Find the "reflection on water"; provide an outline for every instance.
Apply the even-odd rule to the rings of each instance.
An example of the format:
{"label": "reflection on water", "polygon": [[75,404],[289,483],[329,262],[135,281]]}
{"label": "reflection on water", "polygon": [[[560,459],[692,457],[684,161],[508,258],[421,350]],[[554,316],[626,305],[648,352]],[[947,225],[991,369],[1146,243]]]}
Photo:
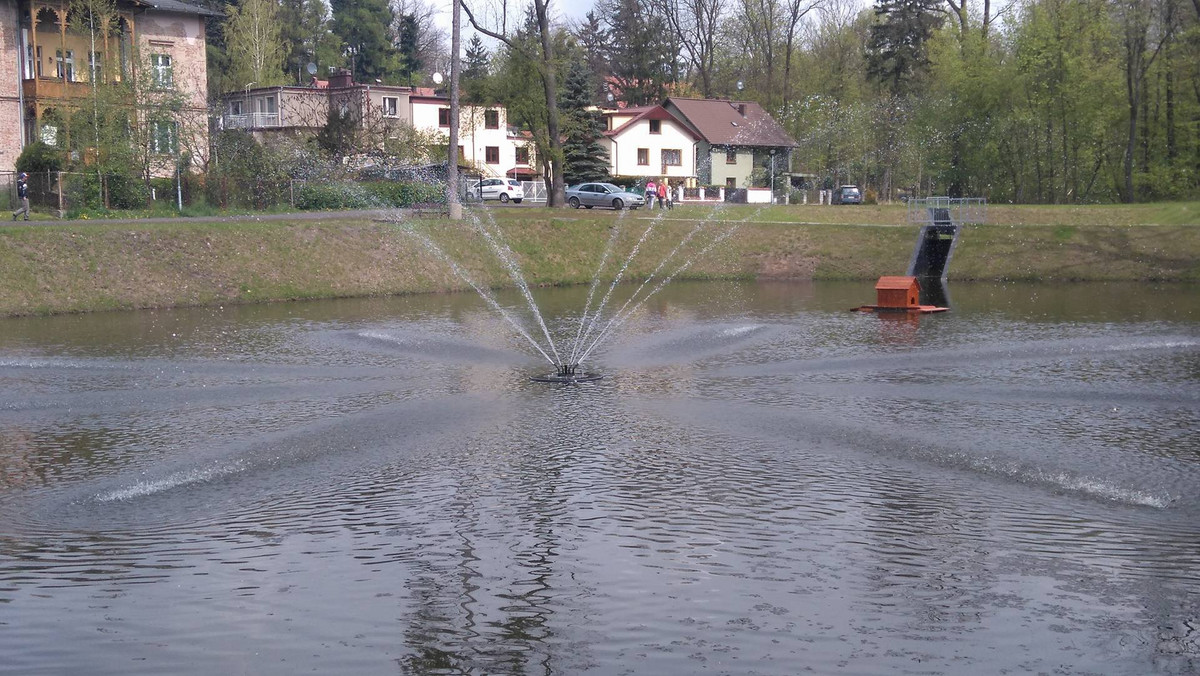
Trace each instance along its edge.
{"label": "reflection on water", "polygon": [[[527,381],[546,366],[474,296],[458,295],[9,320],[0,332],[0,652],[5,673],[507,673],[928,673],[1001,672],[1192,673],[1200,666],[1200,446],[1196,433],[1200,403],[1200,294],[1188,286],[955,286],[948,315],[895,318],[846,312],[872,299],[872,284],[675,284],[651,300],[593,364],[609,378],[566,388]],[[543,290],[537,299],[553,331],[573,332],[587,289]]]}

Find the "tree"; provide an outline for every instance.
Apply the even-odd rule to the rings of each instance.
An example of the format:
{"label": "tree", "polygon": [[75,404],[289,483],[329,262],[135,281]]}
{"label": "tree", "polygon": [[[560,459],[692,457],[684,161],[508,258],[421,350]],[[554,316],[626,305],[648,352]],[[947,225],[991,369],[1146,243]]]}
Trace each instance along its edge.
{"label": "tree", "polygon": [[706,98],[711,97],[713,90],[713,80],[717,57],[720,22],[724,19],[728,0],[648,0],[656,16],[661,16],[669,27],[682,49],[682,54],[699,80],[701,94]]}
{"label": "tree", "polygon": [[411,14],[405,14],[399,18],[398,43],[399,75],[406,80],[408,85],[412,87],[414,74],[420,70],[423,64],[418,51],[419,32],[415,15]]}
{"label": "tree", "polygon": [[460,78],[462,88],[466,95],[466,102],[472,104],[479,105],[487,102],[491,96],[489,92],[490,58],[489,52],[478,35],[473,35],[465,51],[463,68]]}
{"label": "tree", "polygon": [[564,115],[563,128],[565,139],[563,144],[564,162],[563,171],[565,181],[569,184],[606,179],[609,173],[608,153],[599,142],[604,130],[602,116],[593,104],[591,97],[594,90],[591,73],[582,60],[572,60],[566,79],[562,103]]}
{"label": "tree", "polygon": [[307,84],[310,77],[306,67],[310,62],[316,65],[319,73],[327,73],[330,66],[343,66],[342,47],[339,39],[330,32],[330,23],[327,17],[327,8],[323,0],[280,0],[278,19],[281,40],[284,48],[284,70],[290,80],[299,85]]}
{"label": "tree", "polygon": [[279,7],[275,0],[242,0],[238,5],[226,5],[226,18],[223,28],[227,53],[230,58],[229,69],[234,82],[240,82],[245,86],[252,82],[262,87],[283,83],[284,47],[280,33],[280,25],[277,18]]}
{"label": "tree", "polygon": [[391,83],[397,79],[397,54],[388,35],[388,30],[393,20],[393,14],[386,0],[330,0],[333,19],[333,32],[340,37],[346,49],[352,72],[356,81],[368,82],[378,79]]}
{"label": "tree", "polygon": [[606,18],[609,41],[607,59],[612,82],[617,90],[614,94],[620,100],[630,105],[638,106],[661,101],[673,79],[673,65],[674,59],[673,36],[662,16],[651,13],[641,0],[608,0],[600,7]]}
{"label": "tree", "polygon": [[597,89],[593,93],[596,102],[604,102],[609,92],[605,84],[610,74],[607,52],[610,36],[603,22],[596,15],[594,11],[589,11],[573,31],[575,39],[584,55],[584,59],[592,76],[593,86]]}
{"label": "tree", "polygon": [[[558,73],[561,66],[555,58],[556,34],[550,22],[549,0],[533,0],[526,18],[525,30],[514,36],[505,33],[506,27],[502,22],[499,32],[482,26],[464,0],[459,1],[473,28],[480,33],[498,40],[505,44],[516,63],[525,64],[535,70],[542,86],[544,109],[539,106],[538,118],[544,112],[544,134],[539,134],[539,129],[534,129],[538,155],[543,165],[543,173],[549,180],[547,206],[554,207],[565,207],[565,188],[562,172],[563,156],[558,99]],[[535,120],[535,115],[529,114],[526,119]],[[509,105],[510,115],[515,106]]]}
{"label": "tree", "polygon": [[938,0],[877,0],[874,11],[879,22],[871,27],[870,39],[867,46],[868,62],[868,75],[894,94],[907,94],[913,81],[926,73],[929,65],[925,45],[942,23],[942,18],[937,12]]}

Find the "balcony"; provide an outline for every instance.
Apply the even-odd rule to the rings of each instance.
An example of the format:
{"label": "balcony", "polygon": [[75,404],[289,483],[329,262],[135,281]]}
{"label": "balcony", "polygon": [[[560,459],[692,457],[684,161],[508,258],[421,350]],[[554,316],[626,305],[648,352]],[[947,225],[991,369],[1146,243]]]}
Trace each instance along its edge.
{"label": "balcony", "polygon": [[280,113],[269,113],[225,114],[222,118],[222,127],[228,129],[245,129],[278,128],[283,126]]}

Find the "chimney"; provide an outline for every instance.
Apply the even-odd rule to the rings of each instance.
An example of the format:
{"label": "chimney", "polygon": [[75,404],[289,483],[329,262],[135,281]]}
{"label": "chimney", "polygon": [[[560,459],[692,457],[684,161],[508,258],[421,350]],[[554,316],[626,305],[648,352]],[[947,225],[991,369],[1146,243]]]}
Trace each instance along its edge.
{"label": "chimney", "polygon": [[739,103],[737,106],[737,110],[742,117],[745,117],[746,113],[746,108],[745,103]]}
{"label": "chimney", "polygon": [[329,84],[330,88],[338,88],[349,87],[353,84],[353,80],[351,72],[345,69],[341,69],[329,77]]}

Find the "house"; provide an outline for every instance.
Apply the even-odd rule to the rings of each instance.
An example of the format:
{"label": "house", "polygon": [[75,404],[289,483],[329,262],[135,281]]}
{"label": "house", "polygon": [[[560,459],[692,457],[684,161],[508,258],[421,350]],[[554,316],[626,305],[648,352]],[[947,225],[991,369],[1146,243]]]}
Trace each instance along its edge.
{"label": "house", "polygon": [[223,129],[245,129],[261,140],[272,133],[315,133],[325,127],[332,113],[350,119],[360,126],[383,127],[392,123],[411,122],[410,101],[413,91],[410,87],[354,83],[349,71],[342,70],[331,75],[328,80],[311,79],[308,86],[287,86],[248,87],[242,90],[224,93],[221,98],[222,112],[219,125]]}
{"label": "house", "polygon": [[691,131],[697,139],[695,174],[700,185],[721,185],[734,188],[766,187],[755,172],[761,170],[760,175],[766,175],[773,163],[775,171],[786,171],[790,168],[791,151],[798,145],[763,108],[755,102],[717,99],[671,98],[664,101],[662,107]]}
{"label": "house", "polygon": [[[534,146],[529,135],[508,122],[506,108],[501,105],[479,105],[463,104],[459,111],[459,159],[474,166],[483,177],[506,177],[529,180],[539,173],[533,166]],[[419,90],[412,98],[412,125],[419,129],[439,129],[448,135],[450,127],[450,100],[448,96],[437,94],[430,90]]]}
{"label": "house", "polygon": [[696,177],[696,148],[700,137],[684,122],[660,105],[604,110],[606,129],[600,143],[608,150],[611,174],[616,177],[665,177],[672,183],[694,181]]}
{"label": "house", "polygon": [[[148,137],[151,152],[160,156],[160,171],[171,170],[184,147],[200,162],[196,154],[207,150],[207,90],[205,17],[219,14],[183,0],[116,0],[117,17],[113,29],[95,34],[84,31],[74,17],[69,0],[0,1],[0,48],[13,57],[0,64],[0,171],[12,170],[23,147],[39,140],[62,147],[70,142],[72,117],[95,93],[94,86],[115,83],[144,83],[148,98],[171,93],[172,103],[161,119],[143,120],[152,132]],[[146,102],[136,102],[146,116]]]}
{"label": "house", "polygon": [[[355,83],[349,71],[338,71],[325,80],[313,78],[308,86],[279,86],[250,88],[223,94],[220,126],[225,129],[245,129],[261,141],[269,135],[282,133],[311,134],[320,131],[334,112],[348,118],[361,127],[385,133],[391,124],[407,124],[419,130],[449,133],[450,99],[429,88]],[[484,106],[464,105],[460,107],[459,160],[472,164],[485,177],[531,178],[538,173],[531,166],[532,144],[528,135],[508,125],[506,109],[501,105]]]}

